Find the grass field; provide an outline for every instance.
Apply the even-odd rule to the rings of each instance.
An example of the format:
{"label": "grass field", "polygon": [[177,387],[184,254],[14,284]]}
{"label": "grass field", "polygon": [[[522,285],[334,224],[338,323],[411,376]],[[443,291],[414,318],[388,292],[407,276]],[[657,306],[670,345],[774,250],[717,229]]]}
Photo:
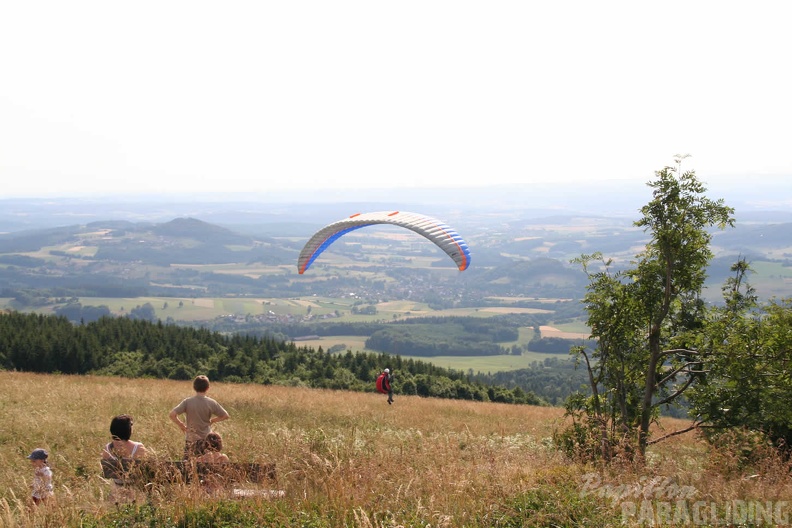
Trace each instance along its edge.
{"label": "grass field", "polygon": [[439,367],[447,368],[465,372],[484,373],[484,374],[528,368],[535,360],[540,362],[549,357],[568,359],[567,355],[537,353],[533,352],[525,352],[521,355],[474,356],[476,357],[446,356],[420,357],[401,356],[406,359],[413,359],[431,363]]}
{"label": "grass field", "polygon": [[[99,458],[103,444],[109,441],[108,423],[114,414],[129,413],[136,419],[132,439],[143,442],[158,461],[179,458],[184,438],[167,417],[169,409],[191,393],[190,382],[48,375],[0,372],[0,525],[8,528],[42,526],[74,527],[163,526],[168,527],[253,526],[342,528],[431,527],[453,528],[579,526],[671,526],[670,510],[683,501],[691,514],[696,504],[778,504],[792,497],[790,466],[768,456],[756,465],[740,469],[730,462],[729,453],[710,450],[695,434],[677,436],[651,447],[646,465],[621,463],[605,468],[568,459],[552,445],[552,434],[563,422],[561,409],[432,399],[397,395],[390,407],[380,394],[339,392],[288,387],[213,383],[210,393],[227,408],[232,418],[215,426],[225,441],[225,451],[233,461],[277,464],[277,479],[260,485],[242,485],[251,498],[236,498],[229,486],[208,494],[199,484],[172,483],[122,491],[100,477]],[[25,456],[36,446],[49,450],[56,495],[52,503],[31,509],[27,499],[33,471]],[[681,420],[664,419],[655,436],[687,424]],[[283,490],[283,498],[254,497],[254,490]]]}

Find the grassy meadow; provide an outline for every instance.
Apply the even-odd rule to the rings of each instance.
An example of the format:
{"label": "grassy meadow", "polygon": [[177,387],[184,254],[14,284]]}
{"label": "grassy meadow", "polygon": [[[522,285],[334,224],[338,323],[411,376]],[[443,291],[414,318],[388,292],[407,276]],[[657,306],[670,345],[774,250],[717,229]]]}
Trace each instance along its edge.
{"label": "grassy meadow", "polygon": [[[663,521],[663,504],[682,491],[692,507],[694,501],[725,505],[728,500],[778,502],[792,498],[789,467],[770,456],[758,458],[755,467],[738,468],[729,452],[712,452],[693,434],[676,436],[651,448],[645,467],[618,463],[606,468],[574,462],[553,447],[552,435],[563,420],[561,409],[395,396],[395,404],[388,406],[383,395],[273,386],[213,384],[210,393],[230,412],[231,419],[214,427],[225,438],[225,452],[235,461],[276,463],[278,478],[260,487],[284,491],[283,498],[235,498],[228,489],[209,496],[198,484],[152,486],[147,492],[130,490],[121,501],[113,485],[100,478],[99,461],[102,445],[109,441],[108,425],[112,416],[126,412],[136,418],[132,440],[142,441],[157,459],[179,459],[184,438],[166,414],[183,398],[192,394],[190,382],[48,375],[0,372],[0,526],[159,526],[446,527],[600,526],[646,524],[647,510]],[[56,496],[51,504],[31,508],[27,501],[32,474],[26,455],[36,446],[49,449]],[[639,493],[648,495],[649,506],[632,511]],[[661,422],[666,432],[685,423],[671,419]]]}

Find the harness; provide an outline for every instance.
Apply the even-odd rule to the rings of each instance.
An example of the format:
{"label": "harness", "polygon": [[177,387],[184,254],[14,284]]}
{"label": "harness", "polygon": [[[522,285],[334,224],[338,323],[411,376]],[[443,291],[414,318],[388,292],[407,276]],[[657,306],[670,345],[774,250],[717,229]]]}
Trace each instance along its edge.
{"label": "harness", "polygon": [[379,375],[376,381],[376,390],[381,393],[386,394],[390,391],[390,383],[389,376],[384,372]]}

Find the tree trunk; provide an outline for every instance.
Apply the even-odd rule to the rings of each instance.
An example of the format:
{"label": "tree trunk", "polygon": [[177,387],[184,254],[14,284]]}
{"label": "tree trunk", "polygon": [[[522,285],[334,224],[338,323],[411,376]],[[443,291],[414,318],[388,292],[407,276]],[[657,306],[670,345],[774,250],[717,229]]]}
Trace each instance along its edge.
{"label": "tree trunk", "polygon": [[638,446],[640,458],[644,458],[648,443],[653,407],[653,399],[656,391],[658,363],[661,357],[660,334],[659,326],[655,326],[649,336],[649,345],[650,353],[645,380],[644,394],[641,412],[641,417],[638,435]]}

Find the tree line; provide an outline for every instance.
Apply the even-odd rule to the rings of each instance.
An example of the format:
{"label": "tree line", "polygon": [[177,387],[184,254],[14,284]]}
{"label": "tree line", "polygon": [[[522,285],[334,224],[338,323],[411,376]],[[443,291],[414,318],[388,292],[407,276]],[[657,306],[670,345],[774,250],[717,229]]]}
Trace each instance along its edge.
{"label": "tree line", "polygon": [[228,335],[202,328],[186,327],[126,317],[104,317],[94,322],[75,324],[62,316],[23,313],[12,311],[0,314],[0,365],[3,369],[45,373],[82,374],[188,380],[199,374],[207,374],[211,379],[223,382],[272,384],[355,391],[373,391],[376,377],[387,366],[396,372],[394,387],[398,393],[421,396],[536,405],[547,404],[540,397],[519,387],[508,388],[477,381],[462,372],[438,367],[429,363],[383,354],[353,352],[334,354],[266,336]]}

